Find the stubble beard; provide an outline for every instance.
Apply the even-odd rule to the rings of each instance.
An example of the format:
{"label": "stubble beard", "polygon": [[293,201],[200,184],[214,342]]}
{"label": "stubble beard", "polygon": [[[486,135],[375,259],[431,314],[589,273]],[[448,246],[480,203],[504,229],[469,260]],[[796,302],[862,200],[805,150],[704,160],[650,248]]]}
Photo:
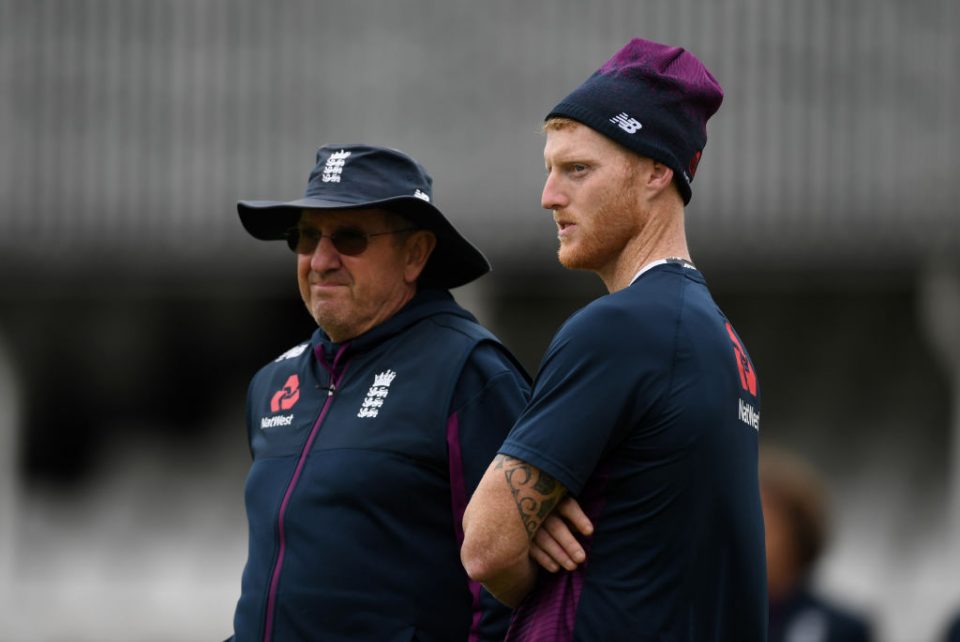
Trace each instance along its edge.
{"label": "stubble beard", "polygon": [[599,204],[592,213],[579,219],[589,219],[589,229],[584,229],[582,225],[578,225],[576,232],[577,237],[574,243],[561,241],[557,252],[558,260],[566,269],[584,270],[601,273],[616,262],[624,248],[637,232],[633,212],[636,205],[633,186],[629,182],[604,202]]}

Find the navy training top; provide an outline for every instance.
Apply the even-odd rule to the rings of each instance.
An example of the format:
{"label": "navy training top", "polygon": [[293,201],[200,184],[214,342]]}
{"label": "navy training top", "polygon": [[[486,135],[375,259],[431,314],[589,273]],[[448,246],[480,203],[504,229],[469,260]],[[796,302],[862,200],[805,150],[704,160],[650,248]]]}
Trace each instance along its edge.
{"label": "navy training top", "polygon": [[524,461],[555,477],[576,497],[596,527],[593,537],[583,540],[588,560],[574,572],[540,573],[534,589],[517,609],[506,640],[670,642],[765,641],[767,605],[763,525],[757,476],[759,395],[756,373],[741,340],[713,300],[699,271],[670,261],[642,273],[630,287],[598,299],[573,315],[557,332],[540,366],[531,400],[499,452]]}

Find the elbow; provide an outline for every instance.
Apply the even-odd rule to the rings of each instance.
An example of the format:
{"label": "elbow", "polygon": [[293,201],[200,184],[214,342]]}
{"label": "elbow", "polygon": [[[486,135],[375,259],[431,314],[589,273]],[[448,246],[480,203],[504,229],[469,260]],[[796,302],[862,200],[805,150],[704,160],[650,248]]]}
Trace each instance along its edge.
{"label": "elbow", "polygon": [[467,546],[466,541],[461,551],[461,562],[469,578],[474,581],[482,583],[489,580],[492,575],[491,570],[493,567],[490,561],[483,555],[477,553]]}
{"label": "elbow", "polygon": [[474,581],[484,584],[495,578],[499,567],[494,559],[481,550],[465,541],[464,545],[461,550],[461,562],[469,578]]}
{"label": "elbow", "polygon": [[520,565],[525,564],[529,553],[528,547],[504,546],[504,541],[487,541],[482,538],[466,536],[461,551],[461,562],[470,579],[485,585],[495,583]]}
{"label": "elbow", "polygon": [[535,568],[529,556],[528,545],[521,550],[515,547],[497,553],[493,547],[467,538],[461,550],[461,560],[465,570],[470,579],[481,584],[500,602],[511,608],[516,608],[531,588],[535,573]]}

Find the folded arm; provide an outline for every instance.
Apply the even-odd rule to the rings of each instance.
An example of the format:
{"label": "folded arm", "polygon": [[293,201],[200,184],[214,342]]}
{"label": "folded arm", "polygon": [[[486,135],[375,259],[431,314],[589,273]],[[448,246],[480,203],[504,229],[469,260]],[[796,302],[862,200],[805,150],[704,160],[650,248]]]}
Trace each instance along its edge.
{"label": "folded arm", "polygon": [[464,516],[464,542],[460,557],[469,576],[482,584],[503,603],[515,607],[531,589],[536,578],[537,566],[531,557],[531,543],[546,518],[566,493],[566,488],[548,474],[521,460],[504,455],[497,455],[486,471],[469,504]]}

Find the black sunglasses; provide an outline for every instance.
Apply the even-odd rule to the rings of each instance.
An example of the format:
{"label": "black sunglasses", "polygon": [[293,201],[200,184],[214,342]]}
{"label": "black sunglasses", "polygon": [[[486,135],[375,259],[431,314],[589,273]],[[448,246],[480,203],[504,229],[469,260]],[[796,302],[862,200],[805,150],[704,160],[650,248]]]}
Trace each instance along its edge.
{"label": "black sunglasses", "polygon": [[[408,232],[418,229],[414,227],[375,233],[367,233],[355,228],[346,227],[337,230],[328,236],[338,253],[349,256],[357,256],[365,251],[371,237]],[[309,255],[314,253],[320,241],[324,236],[322,232],[314,228],[302,228],[294,227],[286,231],[285,236],[288,247],[296,254]]]}

